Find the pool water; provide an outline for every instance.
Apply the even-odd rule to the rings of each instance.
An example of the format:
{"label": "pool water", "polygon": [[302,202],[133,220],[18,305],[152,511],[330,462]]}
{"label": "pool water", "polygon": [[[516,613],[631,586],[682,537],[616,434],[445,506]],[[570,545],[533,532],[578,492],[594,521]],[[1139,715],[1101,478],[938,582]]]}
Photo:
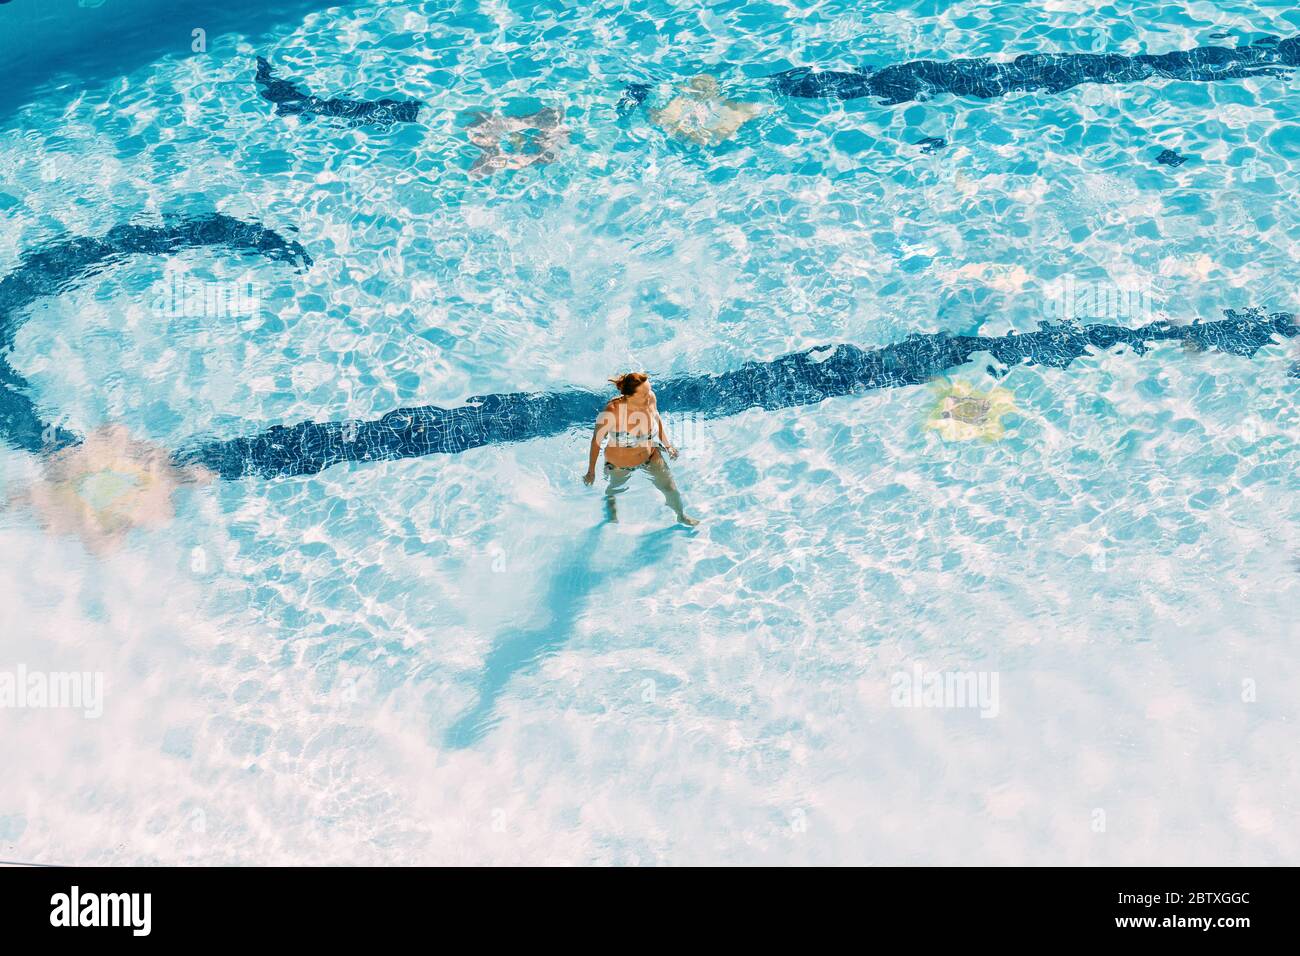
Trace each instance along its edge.
{"label": "pool water", "polygon": [[[681,455],[671,466],[700,528],[679,528],[648,481],[621,496],[619,524],[604,524],[600,488],[584,487],[589,430],[424,457],[340,464],[308,477],[159,484],[121,466],[52,478],[40,454],[0,446],[0,667],[103,673],[103,716],[32,706],[0,712],[0,857],[46,863],[784,863],[1279,864],[1300,858],[1293,729],[1300,714],[1300,459],[1295,338],[1244,356],[1180,346],[1095,351],[1064,368],[976,360],[927,383],[717,417],[664,413]],[[307,421],[374,420],[402,406],[456,406],[475,395],[605,388],[609,375],[644,368],[656,379],[714,373],[831,343],[883,347],[917,333],[1001,336],[1064,318],[1125,325],[1216,320],[1226,309],[1295,312],[1300,281],[1300,82],[1296,74],[1201,83],[1162,79],[979,99],[945,94],[901,105],[777,96],[764,78],[802,65],[830,69],[1044,52],[1158,53],[1300,35],[1300,12],[1284,3],[846,3],[499,3],[356,3],[211,33],[121,64],[116,75],[38,86],[0,124],[0,276],[49,243],[164,217],[217,212],[271,228],[311,253],[306,269],[205,247],[121,258],[30,305],[8,355],[45,420],[80,436],[122,425],[137,442],[165,451]],[[419,121],[378,125],[276,111],[255,86],[256,57],[316,96],[420,101]],[[898,705],[897,678],[915,671],[996,675],[997,707]],[[485,171],[470,133],[479,115],[544,118],[525,130],[502,123],[501,156],[545,158]],[[717,97],[669,112],[696,76],[716,77]],[[97,540],[83,531],[108,509],[118,533]],[[629,83],[648,87],[645,102],[618,109]],[[692,136],[735,113],[734,132]]]}

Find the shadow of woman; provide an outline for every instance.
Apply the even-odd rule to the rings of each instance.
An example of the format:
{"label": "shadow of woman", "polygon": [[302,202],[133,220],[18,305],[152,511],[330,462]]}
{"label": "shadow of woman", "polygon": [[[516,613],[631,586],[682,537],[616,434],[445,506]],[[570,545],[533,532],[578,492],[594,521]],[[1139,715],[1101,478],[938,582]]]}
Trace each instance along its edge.
{"label": "shadow of woman", "polygon": [[501,719],[495,712],[499,698],[512,680],[560,649],[570,637],[574,624],[599,588],[620,573],[656,563],[668,554],[674,537],[688,530],[679,526],[671,526],[645,535],[631,551],[602,568],[595,568],[593,557],[610,524],[595,526],[574,543],[570,558],[552,577],[539,607],[545,616],[543,624],[525,631],[504,632],[498,635],[484,662],[484,668],[477,682],[478,699],[475,705],[459,717],[446,732],[445,744],[452,749],[468,748],[481,740]]}

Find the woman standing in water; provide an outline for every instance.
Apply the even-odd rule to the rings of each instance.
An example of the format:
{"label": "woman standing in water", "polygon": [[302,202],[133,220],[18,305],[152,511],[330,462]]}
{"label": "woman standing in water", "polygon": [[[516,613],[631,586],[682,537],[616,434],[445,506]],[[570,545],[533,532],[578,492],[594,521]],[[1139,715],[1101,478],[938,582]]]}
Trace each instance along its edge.
{"label": "woman standing in water", "polygon": [[643,470],[663,495],[667,506],[675,512],[678,522],[690,526],[698,525],[698,520],[685,514],[682,499],[663,455],[664,451],[675,460],[679,452],[669,442],[647,374],[628,373],[610,380],[619,389],[620,395],[609,402],[597,418],[590,446],[589,468],[583,479],[590,486],[595,482],[596,466],[602,444],[608,436],[604,468],[608,484],[605,493],[607,517],[612,521],[618,521],[614,496],[625,490],[628,481],[637,470]]}

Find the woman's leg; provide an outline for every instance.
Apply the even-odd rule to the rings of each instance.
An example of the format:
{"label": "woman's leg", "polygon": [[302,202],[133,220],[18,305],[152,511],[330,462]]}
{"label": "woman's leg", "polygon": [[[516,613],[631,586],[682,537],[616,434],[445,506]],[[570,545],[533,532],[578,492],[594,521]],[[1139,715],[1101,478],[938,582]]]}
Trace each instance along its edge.
{"label": "woman's leg", "polygon": [[612,521],[617,521],[617,515],[614,496],[624,491],[635,469],[616,468],[605,464],[605,474],[608,482],[605,492],[605,506],[607,518]]}
{"label": "woman's leg", "polygon": [[656,452],[654,456],[646,463],[645,467],[655,486],[663,495],[667,506],[673,510],[680,522],[693,525],[698,523],[696,519],[688,517],[685,513],[682,498],[662,453]]}

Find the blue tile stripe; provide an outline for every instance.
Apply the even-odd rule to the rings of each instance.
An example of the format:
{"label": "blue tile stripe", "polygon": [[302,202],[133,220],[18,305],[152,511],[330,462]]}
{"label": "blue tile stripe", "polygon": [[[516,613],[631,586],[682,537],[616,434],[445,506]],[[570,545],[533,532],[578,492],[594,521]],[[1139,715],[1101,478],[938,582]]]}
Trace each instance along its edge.
{"label": "blue tile stripe", "polygon": [[991,100],[1013,92],[1040,91],[1058,93],[1083,84],[1129,84],[1158,78],[1202,82],[1285,75],[1300,64],[1300,36],[1282,40],[1269,36],[1249,45],[1232,48],[1208,46],[1162,54],[1133,55],[1080,53],[1026,54],[1009,61],[974,59],[908,61],[876,70],[850,71],[818,71],[805,66],[773,75],[768,82],[776,93],[790,97],[852,99],[875,96],[883,107],[924,100],[943,93]]}
{"label": "blue tile stripe", "polygon": [[[1023,363],[1062,368],[1089,352],[1124,345],[1140,356],[1154,343],[1178,341],[1249,357],[1271,342],[1300,335],[1292,314],[1253,311],[1225,313],[1223,320],[1185,325],[1157,322],[1133,329],[1110,325],[1045,324],[1035,332],[994,337],[921,334],[882,348],[865,350],[849,344],[812,349],[764,362],[752,362],[719,374],[690,375],[656,381],[660,406],[675,413],[699,413],[708,418],[733,415],[752,407],[775,409],[811,404],[872,389],[922,384],[969,361],[976,353],[987,353],[1006,367]],[[256,476],[266,478],[311,475],[342,462],[394,460],[436,454],[454,454],[481,446],[556,435],[574,427],[590,427],[609,395],[577,389],[557,392],[497,394],[475,397],[459,408],[425,406],[395,410],[377,420],[302,424],[276,428],[252,437],[204,443],[177,456],[180,461],[202,464],[228,479]]]}
{"label": "blue tile stripe", "polygon": [[16,447],[32,452],[53,450],[80,441],[74,434],[42,422],[29,396],[30,386],[7,362],[24,309],[41,297],[58,295],[112,263],[132,255],[167,255],[185,248],[220,247],[234,252],[255,254],[272,261],[288,262],[305,269],[312,261],[302,246],[257,223],[245,222],[219,213],[197,217],[173,218],[160,225],[119,224],[101,238],[78,237],[55,242],[23,255],[18,268],[0,280],[0,439]]}
{"label": "blue tile stripe", "polygon": [[[1157,342],[1187,342],[1202,348],[1251,357],[1267,343],[1300,335],[1293,314],[1228,310],[1222,320],[1185,325],[1157,322],[1132,329],[1114,325],[1044,324],[1035,332],[997,336],[918,334],[884,347],[870,349],[844,344],[816,348],[714,374],[687,375],[656,381],[656,392],[664,409],[713,417],[733,415],[752,407],[772,409],[807,405],[868,390],[922,384],[985,353],[1006,367],[1024,363],[1062,368],[1089,352],[1123,346],[1142,356]],[[608,396],[592,390],[571,389],[553,392],[493,394],[473,397],[460,407],[422,406],[395,410],[374,421],[305,422],[228,440],[198,440],[175,454],[178,463],[204,465],[226,479],[291,477],[315,474],[339,463],[391,460],[461,452],[477,447],[556,435],[574,427],[589,427]],[[79,442],[78,436],[42,423],[26,393],[29,387],[2,358],[12,346],[20,311],[42,296],[56,295],[110,263],[130,255],[165,255],[183,248],[220,247],[306,268],[312,261],[302,245],[258,224],[216,214],[154,226],[120,225],[100,239],[78,238],[59,242],[24,256],[18,269],[0,281],[0,438],[16,447],[37,453]]]}

